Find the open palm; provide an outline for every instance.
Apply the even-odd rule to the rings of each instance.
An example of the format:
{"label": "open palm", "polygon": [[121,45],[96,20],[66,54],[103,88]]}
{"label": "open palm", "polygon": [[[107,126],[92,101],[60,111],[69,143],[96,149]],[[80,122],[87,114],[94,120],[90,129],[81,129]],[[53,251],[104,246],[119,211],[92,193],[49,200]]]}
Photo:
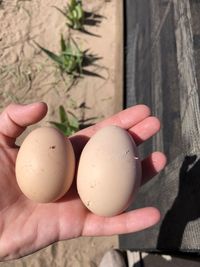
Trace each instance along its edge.
{"label": "open palm", "polygon": [[[119,234],[138,231],[154,225],[159,220],[160,216],[158,209],[150,207],[127,212],[117,216],[108,218],[97,216],[93,214],[85,208],[77,194],[75,182],[68,193],[61,199],[55,203],[39,204],[32,202],[23,195],[17,185],[15,175],[15,164],[18,148],[15,144],[16,138],[25,130],[26,126],[33,124],[39,121],[46,115],[47,107],[44,103],[36,103],[29,105],[21,105],[11,104],[4,110],[0,116],[0,261],[11,259],[18,258],[34,252],[56,241],[73,238],[81,236],[98,236]],[[81,151],[86,142],[97,130],[106,125],[113,124],[123,127],[129,131],[138,145],[152,136],[159,130],[160,124],[157,118],[150,116],[150,110],[145,105],[138,105],[125,110],[97,124],[79,132],[71,138],[77,160],[78,161]],[[143,179],[143,183],[147,181],[164,168],[166,162],[165,157],[161,152],[154,152],[147,158],[142,161]]]}

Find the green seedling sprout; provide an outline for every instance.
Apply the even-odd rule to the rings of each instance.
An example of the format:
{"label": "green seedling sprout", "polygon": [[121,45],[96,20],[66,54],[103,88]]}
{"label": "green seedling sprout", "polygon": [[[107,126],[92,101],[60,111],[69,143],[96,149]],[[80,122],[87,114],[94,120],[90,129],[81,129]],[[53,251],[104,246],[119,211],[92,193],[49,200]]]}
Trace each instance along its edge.
{"label": "green seedling sprout", "polygon": [[51,59],[55,62],[61,71],[61,73],[66,73],[72,76],[72,78],[77,78],[81,76],[83,74],[87,75],[91,75],[99,77],[101,77],[100,75],[96,74],[84,69],[83,68],[94,63],[96,61],[100,59],[100,58],[94,55],[88,54],[88,49],[81,51],[76,42],[71,38],[69,38],[66,42],[64,39],[62,34],[61,37],[60,44],[61,50],[59,55],[58,55],[52,52],[41,46],[35,42],[36,45]]}
{"label": "green seedling sprout", "polygon": [[70,28],[77,30],[83,30],[84,27],[85,13],[82,6],[82,1],[80,0],[71,0],[69,4],[67,6],[66,11],[62,11],[62,10],[55,6],[54,7],[66,17],[68,21],[67,24]]}
{"label": "green seedling sprout", "polygon": [[66,16],[68,20],[68,26],[74,29],[79,30],[83,29],[84,21],[84,13],[82,5],[82,1],[80,0],[71,0],[66,12]]}
{"label": "green seedling sprout", "polygon": [[53,125],[55,127],[59,129],[65,136],[69,136],[75,133],[79,130],[79,122],[76,116],[72,113],[70,111],[66,111],[64,107],[61,104],[59,107],[59,112],[60,122],[50,121],[49,123]]}
{"label": "green seedling sprout", "polygon": [[67,42],[66,43],[63,37],[63,35],[61,35],[61,39],[60,43],[61,49],[60,54],[58,55],[50,51],[36,43],[37,46],[51,59],[58,65],[61,71],[74,76],[74,77],[79,76],[82,72],[82,65],[83,61],[86,51],[81,51],[78,46],[74,40],[70,39],[69,38]]}

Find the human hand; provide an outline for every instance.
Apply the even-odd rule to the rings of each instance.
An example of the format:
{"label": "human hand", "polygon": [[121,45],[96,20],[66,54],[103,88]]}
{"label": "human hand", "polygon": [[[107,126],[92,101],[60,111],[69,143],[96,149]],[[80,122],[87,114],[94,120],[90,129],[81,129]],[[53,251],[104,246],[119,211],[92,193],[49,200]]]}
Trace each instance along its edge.
{"label": "human hand", "polygon": [[[21,192],[16,182],[15,173],[15,164],[18,148],[15,144],[16,138],[20,136],[27,126],[38,122],[46,115],[47,107],[45,103],[36,103],[29,105],[21,105],[11,104],[4,110],[0,116],[0,222],[0,261],[22,257],[47,246],[56,241],[75,238],[81,236],[105,236],[139,231],[151,226],[158,222],[160,217],[159,211],[152,207],[148,207],[123,213],[116,216],[107,218],[98,216],[91,213],[82,203],[77,193],[75,183],[64,197],[55,203],[35,203],[25,197]],[[80,131],[70,138],[74,148],[77,160],[86,141],[99,129],[104,126],[111,124],[117,125],[128,130],[133,137],[137,145],[145,141],[159,131],[160,124],[158,119],[150,116],[150,112],[149,108],[143,105],[137,105],[121,112],[95,125]],[[161,152],[154,152],[142,161],[143,184],[163,169],[166,163],[166,158]]]}

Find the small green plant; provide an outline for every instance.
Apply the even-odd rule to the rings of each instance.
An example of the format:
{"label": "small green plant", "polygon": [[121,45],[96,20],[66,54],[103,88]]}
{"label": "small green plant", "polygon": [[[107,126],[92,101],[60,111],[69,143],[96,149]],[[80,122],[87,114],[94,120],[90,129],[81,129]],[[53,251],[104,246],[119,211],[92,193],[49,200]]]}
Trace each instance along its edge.
{"label": "small green plant", "polygon": [[68,21],[67,24],[70,28],[77,30],[83,30],[84,26],[85,17],[85,13],[83,9],[82,2],[81,0],[70,0],[70,3],[67,5],[66,10],[67,11],[64,11],[59,8],[55,6],[54,7],[66,17]]}
{"label": "small green plant", "polygon": [[74,76],[79,76],[82,72],[82,66],[85,55],[87,51],[81,51],[78,46],[74,40],[70,38],[66,43],[64,39],[62,34],[60,43],[61,49],[60,54],[58,55],[50,51],[36,43],[39,48],[50,58],[58,65],[61,71]]}
{"label": "small green plant", "polygon": [[60,122],[50,121],[49,123],[51,124],[60,130],[64,135],[69,136],[75,133],[79,130],[79,122],[77,118],[74,114],[69,111],[66,111],[64,107],[61,104],[59,107],[59,112]]}
{"label": "small green plant", "polygon": [[68,20],[68,26],[74,29],[79,30],[83,29],[84,21],[84,11],[82,5],[82,1],[80,0],[71,0],[67,7],[66,16]]}
{"label": "small green plant", "polygon": [[96,61],[100,59],[100,58],[94,55],[90,54],[88,54],[88,49],[82,51],[77,44],[72,38],[69,38],[66,42],[64,39],[62,34],[61,36],[60,44],[61,50],[59,55],[58,55],[41,46],[35,42],[36,45],[51,59],[57,64],[62,73],[66,73],[72,76],[72,78],[77,78],[81,76],[82,74],[95,76],[100,77],[100,75],[91,72],[83,68],[92,64]]}

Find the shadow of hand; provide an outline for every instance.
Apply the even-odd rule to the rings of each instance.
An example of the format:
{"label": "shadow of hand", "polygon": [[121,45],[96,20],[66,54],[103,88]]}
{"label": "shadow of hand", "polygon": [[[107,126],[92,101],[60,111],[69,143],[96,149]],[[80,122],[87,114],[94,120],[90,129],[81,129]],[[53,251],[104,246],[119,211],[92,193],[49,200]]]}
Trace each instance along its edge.
{"label": "shadow of hand", "polygon": [[160,230],[157,246],[157,248],[163,250],[163,249],[178,250],[181,245],[184,232],[186,227],[188,223],[197,219],[200,217],[200,158],[199,160],[196,154],[191,156],[186,156],[184,160],[180,169],[179,176],[179,184],[177,197],[176,197],[172,206],[168,211],[165,216],[161,225]]}

